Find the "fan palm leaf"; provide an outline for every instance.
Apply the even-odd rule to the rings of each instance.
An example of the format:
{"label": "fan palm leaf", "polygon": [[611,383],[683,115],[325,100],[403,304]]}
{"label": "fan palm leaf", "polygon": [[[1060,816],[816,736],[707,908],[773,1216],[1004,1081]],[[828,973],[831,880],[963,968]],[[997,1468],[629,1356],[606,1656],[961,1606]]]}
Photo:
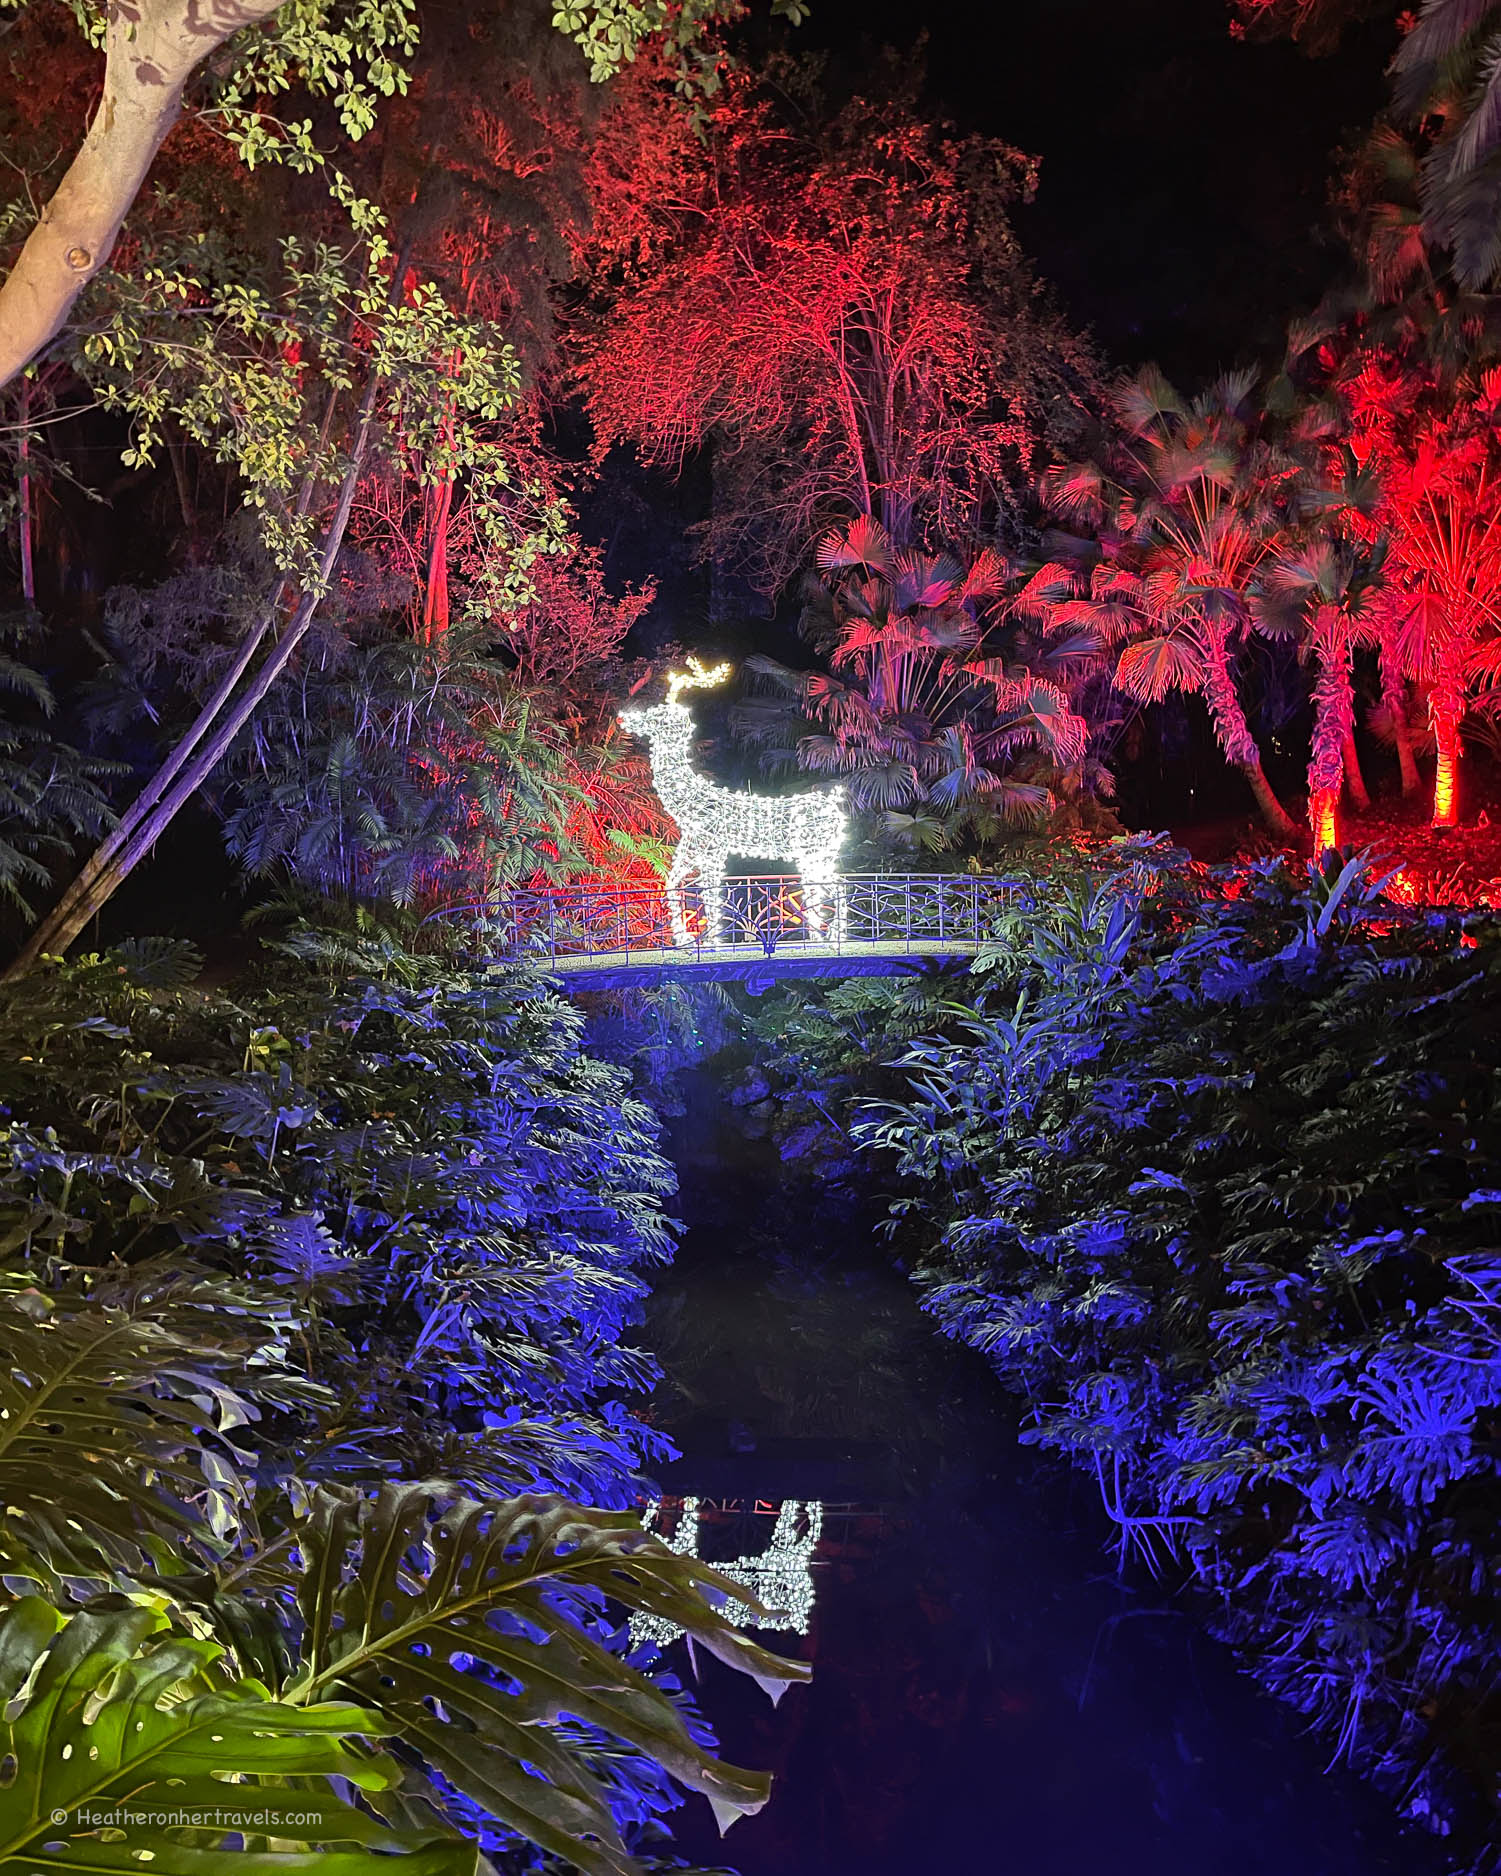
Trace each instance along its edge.
{"label": "fan palm leaf", "polygon": [[1139,641],[1124,648],[1116,667],[1115,684],[1129,695],[1148,702],[1160,702],[1172,689],[1195,690],[1201,686],[1205,672],[1204,657],[1192,640],[1183,634],[1169,634]]}

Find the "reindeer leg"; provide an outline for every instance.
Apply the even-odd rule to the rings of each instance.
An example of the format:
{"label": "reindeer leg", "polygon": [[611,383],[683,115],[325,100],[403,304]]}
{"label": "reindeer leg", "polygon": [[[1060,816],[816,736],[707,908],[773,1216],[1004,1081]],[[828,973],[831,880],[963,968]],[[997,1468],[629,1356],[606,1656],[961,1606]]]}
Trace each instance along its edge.
{"label": "reindeer leg", "polygon": [[724,879],[727,863],[727,855],[716,852],[706,853],[700,856],[698,867],[698,881],[704,909],[705,923],[703,941],[705,948],[717,947],[722,941]]}
{"label": "reindeer leg", "polygon": [[837,860],[826,850],[798,856],[798,869],[802,882],[805,907],[810,936],[825,942],[840,942],[846,934],[846,919]]}
{"label": "reindeer leg", "polygon": [[796,864],[808,933],[810,940],[823,941],[827,936],[828,921],[825,915],[825,902],[830,889],[829,882],[820,876],[821,871],[817,857],[804,854],[797,857]]}
{"label": "reindeer leg", "polygon": [[684,881],[697,865],[692,850],[686,841],[682,841],[676,850],[664,886],[674,944],[685,947],[693,943],[689,930],[683,892]]}

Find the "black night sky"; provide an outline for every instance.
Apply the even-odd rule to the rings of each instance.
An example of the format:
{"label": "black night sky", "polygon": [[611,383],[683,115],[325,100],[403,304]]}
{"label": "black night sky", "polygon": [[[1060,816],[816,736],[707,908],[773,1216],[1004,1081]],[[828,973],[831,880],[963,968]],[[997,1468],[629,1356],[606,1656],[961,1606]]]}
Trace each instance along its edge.
{"label": "black night sky", "polygon": [[925,34],[929,102],[964,128],[1002,137],[1042,157],[1042,183],[1035,205],[1017,217],[1024,241],[1074,319],[1092,329],[1110,363],[1129,367],[1151,359],[1189,383],[1242,360],[1277,353],[1288,318],[1317,301],[1346,271],[1345,255],[1329,224],[1328,193],[1337,149],[1368,126],[1385,101],[1390,22],[1348,35],[1337,57],[1311,59],[1289,44],[1232,40],[1226,0],[1044,0],[1044,4],[916,7],[891,0],[814,0],[814,12],[794,39],[847,58],[858,41],[910,48]]}

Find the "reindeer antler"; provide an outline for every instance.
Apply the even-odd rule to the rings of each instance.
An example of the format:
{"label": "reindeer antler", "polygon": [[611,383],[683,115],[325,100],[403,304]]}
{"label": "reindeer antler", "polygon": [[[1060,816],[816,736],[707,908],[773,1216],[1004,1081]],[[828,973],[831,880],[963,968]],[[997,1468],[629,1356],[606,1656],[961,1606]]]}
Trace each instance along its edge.
{"label": "reindeer antler", "polygon": [[688,657],[688,673],[668,672],[668,689],[666,701],[670,704],[677,703],[682,690],[714,687],[723,682],[731,675],[732,666],[726,661],[708,670],[697,657]]}

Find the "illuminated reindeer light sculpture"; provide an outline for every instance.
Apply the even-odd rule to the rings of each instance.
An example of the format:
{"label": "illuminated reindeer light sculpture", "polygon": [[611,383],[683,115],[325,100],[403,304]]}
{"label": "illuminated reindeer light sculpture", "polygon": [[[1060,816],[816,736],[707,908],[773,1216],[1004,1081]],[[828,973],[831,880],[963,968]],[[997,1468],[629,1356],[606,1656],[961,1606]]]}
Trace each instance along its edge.
{"label": "illuminated reindeer light sculpture", "polygon": [[680,837],[665,888],[675,941],[682,946],[692,942],[683,902],[683,884],[695,870],[704,909],[704,943],[718,943],[723,915],[723,887],[729,856],[792,864],[801,878],[808,926],[816,936],[828,936],[830,922],[821,911],[821,899],[835,896],[847,820],[843,786],[788,796],[764,796],[726,787],[694,770],[691,757],[696,732],[691,709],[679,699],[682,691],[717,686],[730,674],[726,663],[709,670],[690,657],[688,673],[670,673],[665,702],[619,712],[621,725],[647,742],[655,788],[666,811],[678,825]]}

